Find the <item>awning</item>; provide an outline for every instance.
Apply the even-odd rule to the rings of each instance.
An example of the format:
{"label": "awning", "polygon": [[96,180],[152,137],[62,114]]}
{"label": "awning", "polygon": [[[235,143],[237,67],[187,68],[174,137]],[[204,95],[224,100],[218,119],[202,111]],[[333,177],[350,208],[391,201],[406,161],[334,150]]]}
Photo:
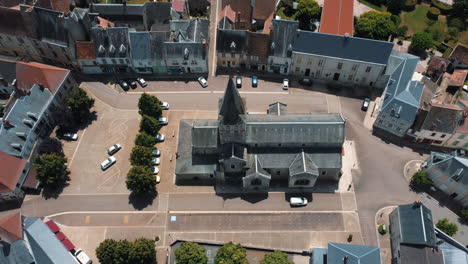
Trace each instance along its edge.
{"label": "awning", "polygon": [[67,249],[68,250],[70,251],[75,249],[75,247],[72,242],[68,239],[66,239],[60,242],[64,243],[63,244]]}
{"label": "awning", "polygon": [[60,241],[62,241],[68,238],[61,232],[59,232],[55,234]]}
{"label": "awning", "polygon": [[60,228],[56,225],[54,221],[50,220],[46,222],[46,224],[53,233],[56,233],[60,231]]}

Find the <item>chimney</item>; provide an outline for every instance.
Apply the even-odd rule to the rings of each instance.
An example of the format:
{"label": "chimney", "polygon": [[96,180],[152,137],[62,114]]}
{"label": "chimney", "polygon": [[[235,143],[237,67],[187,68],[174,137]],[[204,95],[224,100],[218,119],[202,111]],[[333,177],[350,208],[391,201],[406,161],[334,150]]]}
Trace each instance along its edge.
{"label": "chimney", "polygon": [[345,33],[344,35],[345,39],[347,39],[351,36],[350,35],[349,33]]}
{"label": "chimney", "polygon": [[236,14],[236,23],[240,23],[240,14],[242,13],[238,12]]}
{"label": "chimney", "polygon": [[346,264],[348,263],[349,256],[345,256],[343,259],[343,263]]}

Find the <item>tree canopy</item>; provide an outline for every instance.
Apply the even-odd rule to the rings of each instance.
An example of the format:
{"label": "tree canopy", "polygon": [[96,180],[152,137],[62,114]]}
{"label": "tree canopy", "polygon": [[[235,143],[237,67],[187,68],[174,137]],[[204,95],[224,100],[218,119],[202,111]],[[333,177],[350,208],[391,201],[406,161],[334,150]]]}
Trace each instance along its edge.
{"label": "tree canopy", "polygon": [[288,259],[288,255],[284,252],[276,250],[275,251],[269,254],[266,254],[262,260],[261,259],[260,264],[294,264],[294,262]]}
{"label": "tree canopy", "polygon": [[37,156],[34,166],[37,171],[36,177],[42,184],[47,185],[52,185],[63,182],[68,179],[68,175],[69,173],[65,164],[66,162],[65,158],[54,153],[48,153]]}
{"label": "tree canopy", "polygon": [[129,259],[129,263],[136,264],[152,264],[156,262],[156,253],[155,249],[154,240],[143,238],[139,238],[134,241],[132,246],[130,249]]}
{"label": "tree canopy", "polygon": [[303,30],[310,30],[310,20],[314,18],[319,18],[320,16],[320,7],[316,1],[314,0],[298,0],[298,6],[297,11],[294,16],[295,19],[299,21],[299,28]]}
{"label": "tree canopy", "polygon": [[160,128],[160,124],[159,123],[156,119],[152,117],[147,115],[143,115],[142,118],[142,120],[140,122],[140,132],[144,132],[148,134],[149,135],[153,135],[153,136],[157,134]]}
{"label": "tree canopy", "polygon": [[151,264],[155,263],[156,253],[154,245],[154,241],[149,239],[144,238],[140,238],[132,242],[125,240],[121,240],[107,239],[100,243],[100,244],[96,250],[96,255],[98,259],[101,264]]}
{"label": "tree canopy", "polygon": [[421,187],[431,185],[432,183],[427,174],[425,171],[417,171],[413,176],[411,180],[411,183]]}
{"label": "tree canopy", "polygon": [[387,11],[391,13],[396,15],[400,14],[400,13],[403,9],[405,4],[405,0],[387,0]]}
{"label": "tree canopy", "polygon": [[231,242],[228,243],[223,245],[217,252],[214,262],[216,264],[248,264],[248,262],[246,254],[246,249],[244,248],[239,244],[235,244]]}
{"label": "tree canopy", "polygon": [[141,146],[152,148],[157,142],[156,138],[153,136],[151,136],[144,132],[142,132],[138,134],[135,140],[135,144]]}
{"label": "tree canopy", "polygon": [[94,106],[95,99],[89,97],[86,92],[82,89],[77,87],[77,88],[72,89],[67,100],[67,104],[70,108],[73,115],[76,120],[82,120],[87,117],[90,113],[90,109]]}
{"label": "tree canopy", "polygon": [[207,264],[208,260],[208,258],[205,253],[205,248],[201,247],[198,243],[192,242],[182,242],[180,247],[176,249],[175,253],[176,263],[179,264]]}
{"label": "tree canopy", "polygon": [[156,179],[150,170],[148,166],[135,166],[130,169],[127,175],[126,185],[129,190],[139,195],[146,194],[151,194],[155,192],[156,184]]}
{"label": "tree canopy", "polygon": [[436,223],[436,227],[445,233],[450,236],[452,236],[456,234],[458,230],[458,226],[456,224],[452,223],[446,218],[440,220]]}
{"label": "tree canopy", "polygon": [[157,119],[158,118],[162,115],[162,109],[160,100],[156,97],[148,94],[147,93],[143,93],[139,99],[138,106],[140,115],[147,115]]}
{"label": "tree canopy", "polygon": [[144,166],[148,167],[151,165],[152,157],[152,149],[147,147],[140,146],[136,145],[132,150],[130,157],[131,164],[134,166]]}
{"label": "tree canopy", "polygon": [[380,40],[387,40],[390,35],[396,31],[396,26],[391,19],[391,14],[387,12],[370,11],[361,15],[358,19],[355,26],[355,36],[365,38]]}
{"label": "tree canopy", "polygon": [[63,147],[62,142],[54,138],[52,138],[48,137],[41,142],[38,148],[38,154],[54,153],[60,156],[64,157]]}
{"label": "tree canopy", "polygon": [[418,52],[422,52],[432,47],[432,37],[430,33],[426,32],[418,32],[413,35],[412,40],[410,47],[411,50]]}

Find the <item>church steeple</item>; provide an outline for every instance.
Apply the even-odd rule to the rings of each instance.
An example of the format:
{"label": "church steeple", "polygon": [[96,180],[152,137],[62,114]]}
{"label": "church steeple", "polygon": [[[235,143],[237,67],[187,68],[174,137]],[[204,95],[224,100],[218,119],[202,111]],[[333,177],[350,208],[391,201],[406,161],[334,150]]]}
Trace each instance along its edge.
{"label": "church steeple", "polygon": [[245,114],[245,107],[241,97],[238,91],[233,82],[232,78],[229,79],[226,90],[221,102],[219,110],[219,118],[222,123],[227,125],[234,124],[238,123],[239,119],[239,115]]}

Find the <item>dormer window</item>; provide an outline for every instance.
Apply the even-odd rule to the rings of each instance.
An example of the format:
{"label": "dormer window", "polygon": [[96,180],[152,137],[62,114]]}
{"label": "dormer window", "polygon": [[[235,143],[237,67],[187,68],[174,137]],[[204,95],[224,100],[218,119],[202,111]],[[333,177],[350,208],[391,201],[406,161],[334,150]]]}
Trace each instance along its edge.
{"label": "dormer window", "polygon": [[27,116],[31,118],[32,119],[37,121],[37,117],[35,113],[29,112],[27,112]]}
{"label": "dormer window", "polygon": [[234,54],[236,47],[236,45],[234,41],[230,44],[231,53],[232,51]]}
{"label": "dormer window", "polygon": [[26,134],[23,132],[16,132],[16,134],[19,138],[24,139],[26,139]]}
{"label": "dormer window", "polygon": [[105,49],[103,45],[99,45],[98,51],[99,55],[104,55],[105,53]]}
{"label": "dormer window", "polygon": [[32,120],[27,119],[23,119],[23,123],[30,127],[32,127],[34,125],[34,121]]}
{"label": "dormer window", "polygon": [[22,149],[22,145],[18,143],[12,143],[9,145],[15,149],[19,150],[20,152]]}
{"label": "dormer window", "polygon": [[122,43],[119,48],[119,53],[121,56],[125,56],[126,54],[126,48]]}
{"label": "dormer window", "polygon": [[188,60],[189,58],[189,50],[186,48],[185,47],[184,54],[184,60]]}
{"label": "dormer window", "polygon": [[116,50],[115,46],[112,44],[109,46],[109,53],[113,55],[114,53],[115,55]]}
{"label": "dormer window", "polygon": [[292,46],[290,43],[288,46],[287,52],[287,56],[290,57],[292,56]]}

